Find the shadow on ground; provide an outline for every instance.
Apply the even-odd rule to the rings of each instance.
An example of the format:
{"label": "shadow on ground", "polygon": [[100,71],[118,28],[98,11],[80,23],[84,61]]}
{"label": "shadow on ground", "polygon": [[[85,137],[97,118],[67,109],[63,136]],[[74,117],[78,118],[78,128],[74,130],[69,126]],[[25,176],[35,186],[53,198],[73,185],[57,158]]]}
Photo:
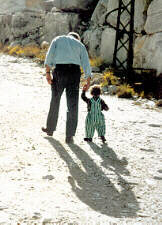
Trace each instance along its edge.
{"label": "shadow on ground", "polygon": [[[106,175],[103,171],[93,160],[81,147],[75,144],[68,145],[69,147],[76,156],[81,162],[83,169],[74,160],[68,153],[67,151],[61,143],[51,137],[47,137],[47,139],[60,156],[66,163],[68,167],[71,174],[72,175],[68,177],[68,181],[71,185],[73,191],[79,199],[90,207],[94,210],[108,216],[112,216],[117,218],[126,217],[136,217],[136,214],[139,209],[138,203],[136,197],[133,193],[131,184],[121,177],[121,173],[120,172],[129,174],[129,171],[124,167],[127,163],[126,160],[119,160],[116,155],[114,151],[105,145],[99,150],[97,145],[93,144],[90,145],[93,151],[94,151],[102,157],[103,161],[103,165],[107,168],[109,168],[111,173],[115,174],[114,179],[117,175],[117,184],[114,185],[113,180],[113,175],[110,174]],[[108,157],[104,155],[104,151],[109,151],[112,159],[108,159]],[[109,176],[111,179],[110,181]]]}

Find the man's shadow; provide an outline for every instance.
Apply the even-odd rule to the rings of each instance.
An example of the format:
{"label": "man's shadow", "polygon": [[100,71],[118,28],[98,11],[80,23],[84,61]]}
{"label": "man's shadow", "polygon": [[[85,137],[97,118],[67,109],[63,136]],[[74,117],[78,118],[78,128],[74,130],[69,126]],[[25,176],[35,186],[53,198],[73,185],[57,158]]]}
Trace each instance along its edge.
{"label": "man's shadow", "polygon": [[122,181],[123,181],[118,189],[117,189],[113,183],[104,173],[101,168],[94,163],[94,162],[84,150],[77,145],[73,144],[69,145],[70,148],[80,161],[81,161],[82,167],[78,165],[68,153],[61,143],[53,138],[48,137],[46,138],[58,153],[60,156],[66,163],[68,167],[71,174],[68,178],[68,180],[71,185],[72,189],[78,198],[94,210],[103,214],[119,218],[124,217],[136,217],[136,213],[139,209],[138,203],[134,194],[128,184],[125,188],[125,183],[124,179],[120,177]]}

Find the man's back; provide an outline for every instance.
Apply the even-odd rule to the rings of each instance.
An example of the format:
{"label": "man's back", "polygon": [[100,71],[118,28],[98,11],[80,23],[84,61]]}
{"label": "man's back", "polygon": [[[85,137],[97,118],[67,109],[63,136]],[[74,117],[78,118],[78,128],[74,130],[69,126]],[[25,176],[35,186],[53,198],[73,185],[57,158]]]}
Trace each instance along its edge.
{"label": "man's back", "polygon": [[69,35],[65,36],[65,35],[61,36],[60,36],[54,39],[53,43],[54,45],[54,57],[55,63],[53,64],[74,64],[81,65],[81,54],[83,50],[84,46],[80,41]]}

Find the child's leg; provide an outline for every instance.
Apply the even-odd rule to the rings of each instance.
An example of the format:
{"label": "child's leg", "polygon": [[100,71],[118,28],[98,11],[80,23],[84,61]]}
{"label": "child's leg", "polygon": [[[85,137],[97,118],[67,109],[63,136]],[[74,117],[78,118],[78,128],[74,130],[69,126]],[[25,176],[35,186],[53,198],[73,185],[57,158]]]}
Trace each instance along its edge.
{"label": "child's leg", "polygon": [[96,124],[96,129],[98,133],[98,136],[101,137],[102,141],[105,142],[106,141],[105,136],[106,129],[104,115],[102,114],[100,118],[100,120],[98,124]]}
{"label": "child's leg", "polygon": [[91,138],[91,140],[94,134],[95,128],[95,127],[92,122],[89,115],[87,115],[86,120],[86,124],[85,128],[86,138]]}

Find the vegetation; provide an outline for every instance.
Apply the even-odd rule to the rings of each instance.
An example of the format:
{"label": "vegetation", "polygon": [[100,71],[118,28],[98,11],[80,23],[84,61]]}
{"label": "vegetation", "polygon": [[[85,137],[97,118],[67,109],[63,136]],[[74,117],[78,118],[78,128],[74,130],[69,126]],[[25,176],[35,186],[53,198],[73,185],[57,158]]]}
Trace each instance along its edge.
{"label": "vegetation", "polygon": [[130,85],[125,83],[126,84],[123,84],[118,87],[117,96],[121,98],[133,98],[136,94],[134,90]]}
{"label": "vegetation", "polygon": [[[148,73],[150,73],[150,71],[143,71],[142,75],[137,73],[132,77],[136,78],[134,80],[130,82],[123,79],[123,74],[118,74],[115,70],[108,68],[104,67],[102,79],[100,75],[98,75],[94,76],[95,81],[97,79],[100,83],[101,87],[107,87],[111,85],[113,85],[117,86],[117,96],[121,98],[131,98],[134,96],[138,96],[143,98],[145,97],[150,98],[155,97],[156,87],[156,81],[153,75]],[[3,46],[0,42],[0,52],[2,52],[13,56],[22,57],[26,57],[33,58],[37,63],[42,64],[44,63],[45,58],[48,48],[48,46],[43,47],[41,48],[35,45],[21,46],[16,46],[12,47],[8,46]],[[101,69],[104,64],[100,57],[96,58],[90,59],[90,63],[92,67],[98,67]],[[84,80],[82,76],[81,79],[81,84],[84,85]],[[83,74],[83,69],[82,72]]]}
{"label": "vegetation", "polygon": [[90,59],[90,63],[92,67],[99,67],[103,64],[103,60],[99,57],[95,57],[97,58],[92,58]]}
{"label": "vegetation", "polygon": [[42,49],[39,47],[35,45],[21,46],[18,45],[13,47],[7,46],[3,46],[1,43],[0,45],[0,52],[6,53],[13,56],[24,57],[34,58],[38,63],[43,64],[44,62],[47,50],[48,49]]}

